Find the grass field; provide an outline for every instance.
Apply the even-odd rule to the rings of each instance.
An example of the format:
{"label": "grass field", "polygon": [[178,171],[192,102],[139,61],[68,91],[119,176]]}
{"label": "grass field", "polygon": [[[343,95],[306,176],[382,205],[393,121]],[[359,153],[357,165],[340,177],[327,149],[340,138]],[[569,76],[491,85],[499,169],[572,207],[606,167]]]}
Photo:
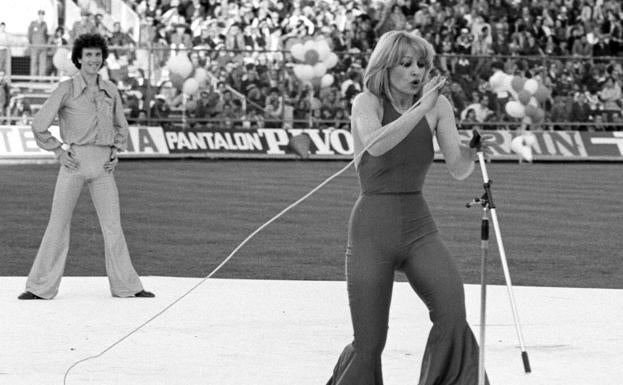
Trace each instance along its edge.
{"label": "grass field", "polygon": [[[121,199],[123,227],[135,266],[140,275],[201,277],[207,275],[252,231],[346,164],[340,162],[207,161],[123,161],[116,172]],[[488,166],[513,283],[519,285],[623,288],[623,172],[620,164],[541,164],[493,163]],[[342,280],[348,216],[358,193],[355,172],[351,169],[256,236],[215,276],[229,278]],[[57,165],[2,165],[0,169],[0,275],[26,276],[48,221]],[[429,173],[424,192],[443,237],[457,261],[466,283],[478,283],[480,264],[480,220],[483,210],[465,208],[466,202],[482,194],[482,181],[478,169],[467,181],[455,181],[448,174],[443,163],[435,163]],[[65,275],[104,275],[103,240],[88,191],[84,191],[73,214],[71,247]],[[489,273],[492,283],[504,283],[496,246],[492,237]]]}

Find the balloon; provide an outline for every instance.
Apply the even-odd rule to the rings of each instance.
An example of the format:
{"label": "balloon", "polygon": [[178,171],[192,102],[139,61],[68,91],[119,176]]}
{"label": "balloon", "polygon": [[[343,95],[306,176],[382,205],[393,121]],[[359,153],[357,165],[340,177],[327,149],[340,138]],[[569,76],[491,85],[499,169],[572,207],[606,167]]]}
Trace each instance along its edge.
{"label": "balloon", "polygon": [[525,112],[526,116],[529,116],[534,122],[538,122],[542,121],[545,115],[544,110],[540,108],[533,106],[529,104],[525,108]]}
{"label": "balloon", "polygon": [[523,135],[519,135],[511,140],[511,150],[519,155],[528,162],[532,162],[533,159],[532,148],[531,146],[525,144]]}
{"label": "balloon", "polygon": [[521,91],[524,87],[526,81],[525,79],[518,76],[514,76],[511,81],[511,88],[517,92]]}
{"label": "balloon", "polygon": [[191,73],[193,69],[193,66],[188,57],[185,53],[180,53],[175,56],[173,56],[167,61],[166,67],[172,72],[180,75],[184,78],[188,77]]}
{"label": "balloon", "polygon": [[288,147],[301,158],[305,159],[309,157],[310,139],[308,135],[304,134],[298,134],[300,135],[293,136],[288,143]]}
{"label": "balloon", "polygon": [[528,91],[532,96],[537,90],[539,85],[537,81],[534,79],[528,79],[525,83],[523,89]]}
{"label": "balloon", "polygon": [[506,103],[505,107],[505,111],[511,116],[517,118],[521,118],[525,116],[526,109],[527,108],[518,101],[510,101]]}
{"label": "balloon", "polygon": [[536,135],[530,132],[527,132],[522,135],[524,140],[524,143],[529,146],[533,146],[536,145],[537,142]]}
{"label": "balloon", "polygon": [[313,66],[314,76],[319,78],[323,76],[326,73],[327,69],[325,64],[321,62],[318,62],[317,64]]}
{"label": "balloon", "polygon": [[305,51],[314,50],[316,50],[316,42],[313,40],[309,39],[304,43],[304,47]]}
{"label": "balloon", "polygon": [[502,78],[502,88],[508,91],[514,91],[512,87],[512,81],[514,77],[513,75],[508,74],[504,74]]}
{"label": "balloon", "polygon": [[196,68],[195,70],[194,77],[197,81],[199,84],[203,83],[208,79],[208,75],[207,71],[203,68]]}
{"label": "balloon", "polygon": [[542,85],[539,85],[535,93],[534,92],[534,96],[539,102],[543,103],[548,100],[551,94],[551,91],[546,87]]}
{"label": "balloon", "polygon": [[310,65],[306,65],[300,64],[302,65],[295,65],[293,69],[295,76],[301,80],[305,81],[310,80],[314,77],[314,71],[312,66]]}
{"label": "balloon", "polygon": [[529,103],[532,96],[531,95],[527,90],[523,89],[522,90],[518,92],[518,98],[519,102],[525,106],[526,105]]}
{"label": "balloon", "polygon": [[320,87],[324,88],[328,87],[332,85],[334,81],[334,76],[331,74],[325,74],[321,79]]}
{"label": "balloon", "polygon": [[170,72],[169,75],[169,79],[174,87],[179,90],[183,90],[184,81],[184,77],[174,72]]}
{"label": "balloon", "polygon": [[69,52],[68,50],[62,47],[61,47],[56,50],[56,51],[53,56],[53,63],[56,69],[61,70],[65,69],[63,68],[67,59]]}
{"label": "balloon", "polygon": [[291,53],[294,58],[300,61],[304,61],[305,59],[305,49],[302,43],[297,43],[291,46]]}
{"label": "balloon", "polygon": [[531,96],[529,101],[528,104],[535,107],[539,107],[538,101],[537,101],[535,97]]}
{"label": "balloon", "polygon": [[313,66],[317,63],[319,59],[319,55],[317,50],[312,48],[312,49],[307,50],[304,55],[305,62]]}
{"label": "balloon", "polygon": [[296,37],[291,37],[287,39],[286,40],[284,44],[284,49],[291,52],[292,46],[296,44],[302,44],[300,39]]}
{"label": "balloon", "polygon": [[196,94],[199,88],[199,84],[197,80],[194,78],[189,78],[184,81],[183,86],[183,93],[186,95],[192,95]]}
{"label": "balloon", "polygon": [[321,61],[325,61],[331,52],[329,45],[326,40],[323,39],[321,40],[316,41],[316,49],[318,53],[319,59],[317,60]]}
{"label": "balloon", "polygon": [[327,68],[328,69],[329,69],[335,66],[338,62],[338,58],[336,54],[332,52],[329,54],[324,62]]}

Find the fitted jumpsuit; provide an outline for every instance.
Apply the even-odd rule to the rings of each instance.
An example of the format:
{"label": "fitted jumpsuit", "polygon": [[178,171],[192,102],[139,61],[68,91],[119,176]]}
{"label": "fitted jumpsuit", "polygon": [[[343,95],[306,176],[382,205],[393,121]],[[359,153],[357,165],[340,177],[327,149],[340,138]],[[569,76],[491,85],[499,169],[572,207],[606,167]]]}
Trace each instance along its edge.
{"label": "fitted jumpsuit", "polygon": [[[442,242],[428,207],[422,195],[423,182],[434,157],[432,132],[424,117],[399,144],[379,157],[364,152],[357,168],[361,192],[351,212],[346,255],[346,274],[351,314],[354,332],[354,341],[346,347],[340,356],[328,385],[382,385],[381,355],[387,338],[389,309],[395,270],[403,270],[412,287],[428,308],[432,325],[422,361],[419,385],[476,385],[478,378],[478,346],[466,319],[463,285],[456,266],[449,252]],[[382,123],[383,127],[400,116],[388,101],[384,101]]]}

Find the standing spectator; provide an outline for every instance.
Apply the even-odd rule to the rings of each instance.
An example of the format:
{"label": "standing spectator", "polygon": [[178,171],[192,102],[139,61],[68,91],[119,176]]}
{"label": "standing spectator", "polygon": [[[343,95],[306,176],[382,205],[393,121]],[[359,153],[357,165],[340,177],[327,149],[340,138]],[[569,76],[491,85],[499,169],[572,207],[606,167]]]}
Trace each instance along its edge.
{"label": "standing spectator", "polygon": [[9,72],[11,64],[11,47],[13,38],[6,30],[6,25],[4,22],[0,22],[0,71]]}
{"label": "standing spectator", "polygon": [[[10,87],[7,81],[4,71],[0,69],[0,117],[3,117],[7,115],[8,109],[10,102],[11,96],[10,91]],[[4,123],[3,119],[0,119],[0,124]]]}
{"label": "standing spectator", "polygon": [[89,16],[90,18],[90,12],[86,10],[81,10],[81,19],[74,23],[70,32],[71,42],[75,41],[80,35],[90,33],[96,33],[96,27],[94,23],[90,21]]}
{"label": "standing spectator", "polygon": [[97,33],[105,37],[109,38],[110,34],[108,28],[104,25],[103,20],[103,15],[100,13],[96,13],[94,19],[94,27],[95,33]]}
{"label": "standing spectator", "polygon": [[30,72],[31,76],[44,76],[47,69],[47,50],[45,46],[48,41],[48,29],[47,24],[44,19],[45,15],[45,11],[39,9],[37,19],[31,22],[28,29],[28,39],[30,46],[29,48],[30,52]]}
{"label": "standing spectator", "polygon": [[125,32],[121,30],[121,23],[117,21],[113,23],[113,30],[108,40],[109,45],[116,48],[110,51],[114,54],[117,59],[119,59],[123,56],[127,57],[128,53],[128,49],[131,45],[133,41],[131,37]]}

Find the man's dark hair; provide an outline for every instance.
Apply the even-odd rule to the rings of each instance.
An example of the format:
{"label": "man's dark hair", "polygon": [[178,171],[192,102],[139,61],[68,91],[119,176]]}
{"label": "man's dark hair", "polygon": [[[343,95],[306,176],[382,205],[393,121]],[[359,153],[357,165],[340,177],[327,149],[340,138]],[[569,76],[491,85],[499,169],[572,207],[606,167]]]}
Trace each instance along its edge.
{"label": "man's dark hair", "polygon": [[80,69],[81,65],[79,61],[82,57],[82,53],[83,49],[87,48],[100,48],[102,52],[102,60],[103,58],[102,67],[109,54],[107,43],[104,37],[99,34],[83,34],[78,37],[74,43],[72,51],[71,59],[76,68]]}

